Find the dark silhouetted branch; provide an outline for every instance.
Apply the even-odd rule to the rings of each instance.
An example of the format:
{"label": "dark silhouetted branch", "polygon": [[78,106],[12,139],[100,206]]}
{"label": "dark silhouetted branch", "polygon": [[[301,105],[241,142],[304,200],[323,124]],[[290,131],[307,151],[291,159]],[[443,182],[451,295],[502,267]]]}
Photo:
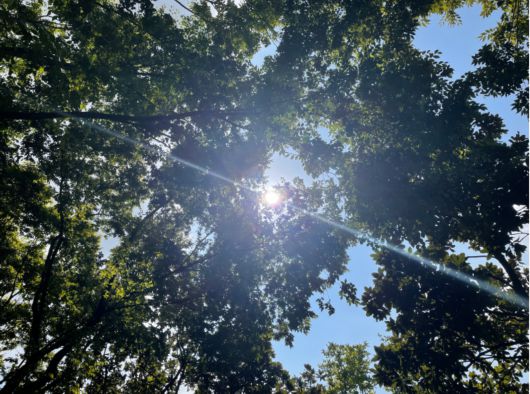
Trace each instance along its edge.
{"label": "dark silhouetted branch", "polygon": [[176,120],[187,118],[200,117],[207,116],[222,119],[227,116],[245,116],[255,113],[254,111],[240,110],[199,110],[197,111],[190,111],[178,113],[154,115],[134,115],[114,114],[91,111],[83,112],[79,111],[63,112],[56,111],[48,112],[20,112],[12,111],[0,112],[0,120],[43,120],[50,119],[73,118],[100,120],[107,120],[117,122],[156,122]]}

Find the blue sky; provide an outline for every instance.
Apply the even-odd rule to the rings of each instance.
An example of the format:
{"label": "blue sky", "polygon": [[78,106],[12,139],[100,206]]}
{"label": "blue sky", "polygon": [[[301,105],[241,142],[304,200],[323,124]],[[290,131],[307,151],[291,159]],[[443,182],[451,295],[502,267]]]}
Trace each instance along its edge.
{"label": "blue sky", "polygon": [[[348,305],[338,297],[336,285],[325,294],[332,301],[337,311],[331,316],[323,313],[313,321],[311,331],[306,335],[299,333],[295,335],[294,347],[290,348],[280,343],[275,344],[276,357],[292,374],[299,374],[306,362],[316,367],[322,360],[322,351],[329,342],[355,344],[367,341],[370,348],[381,342],[381,336],[385,335],[385,328],[384,324],[366,316],[361,308]],[[462,25],[450,26],[442,22],[441,17],[433,16],[428,26],[420,28],[416,35],[415,43],[418,48],[424,50],[441,50],[441,59],[449,63],[455,70],[454,77],[458,77],[472,68],[472,57],[482,45],[479,36],[483,31],[496,25],[500,14],[494,14],[487,18],[480,17],[480,6],[462,8],[459,12],[462,19]],[[370,257],[371,250],[365,246],[358,246],[349,250],[349,272],[344,276],[357,286],[358,294],[362,294],[363,289],[371,284],[372,274],[377,267]],[[511,110],[512,98],[488,98],[480,97],[479,101],[487,105],[488,109],[502,117],[511,135],[520,132],[528,135],[528,124],[526,118],[517,114]],[[278,182],[282,178],[289,180],[297,176],[309,181],[300,164],[296,161],[276,154],[267,173],[270,183]],[[261,63],[262,57],[273,52],[275,47],[271,46],[256,56],[255,63]],[[376,393],[386,393],[384,389],[378,388]],[[461,245],[458,249],[464,251],[465,247]]]}

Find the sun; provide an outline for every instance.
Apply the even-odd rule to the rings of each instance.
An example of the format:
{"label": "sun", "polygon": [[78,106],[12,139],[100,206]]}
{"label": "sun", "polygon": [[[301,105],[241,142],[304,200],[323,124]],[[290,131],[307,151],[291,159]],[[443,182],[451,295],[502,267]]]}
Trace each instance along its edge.
{"label": "sun", "polygon": [[282,199],[282,197],[280,193],[274,190],[268,190],[264,192],[263,197],[263,201],[266,205],[270,206],[274,206],[280,203]]}

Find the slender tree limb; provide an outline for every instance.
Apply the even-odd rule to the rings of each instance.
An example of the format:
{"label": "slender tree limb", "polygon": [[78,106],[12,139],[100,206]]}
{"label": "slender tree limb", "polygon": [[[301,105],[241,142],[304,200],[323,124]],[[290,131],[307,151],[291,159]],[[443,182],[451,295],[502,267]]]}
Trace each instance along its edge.
{"label": "slender tree limb", "polygon": [[30,356],[38,350],[40,346],[40,342],[42,331],[42,323],[44,316],[43,316],[46,303],[48,287],[52,275],[53,265],[63,240],[63,236],[61,232],[60,234],[52,239],[44,267],[40,283],[35,293],[31,307],[32,311],[32,315],[29,339],[28,348],[28,352]]}
{"label": "slender tree limb", "polygon": [[178,0],[174,0],[177,4],[188,12],[193,15],[196,15],[196,13],[185,5],[180,1]]}
{"label": "slender tree limb", "polygon": [[493,255],[502,266],[505,270],[509,277],[513,288],[516,293],[524,298],[528,298],[528,292],[525,287],[517,271],[504,256],[501,252],[494,252]]}
{"label": "slender tree limb", "polygon": [[45,371],[40,374],[39,378],[35,381],[24,387],[24,390],[28,392],[38,392],[41,388],[49,383],[50,378],[56,375],[58,371],[59,364],[68,353],[72,350],[73,344],[69,343],[56,353],[53,356],[49,362],[47,367]]}
{"label": "slender tree limb", "polygon": [[130,233],[129,238],[129,242],[132,242],[136,240],[136,238],[139,234],[145,224],[155,216],[157,212],[159,212],[163,207],[164,209],[165,204],[157,206],[153,209],[143,217],[139,223],[134,227]]}
{"label": "slender tree limb", "polygon": [[[3,381],[5,384],[0,390],[0,394],[15,393],[27,377],[34,372],[39,363],[51,352],[57,349],[61,348],[66,350],[60,353],[55,360],[59,359],[58,362],[72,349],[76,341],[85,336],[96,325],[100,322],[107,309],[107,304],[105,300],[102,296],[98,302],[91,317],[85,323],[79,327],[68,331],[59,337],[54,339],[36,351],[28,355],[24,363],[17,368],[9,372]],[[43,381],[43,384],[47,384],[47,381]],[[24,392],[33,392],[31,391],[21,391]],[[48,380],[52,377],[48,376]]]}
{"label": "slender tree limb", "polygon": [[113,114],[94,111],[79,111],[61,112],[57,111],[45,112],[32,112],[4,111],[0,112],[0,120],[40,120],[53,119],[76,118],[98,120],[107,120],[117,122],[156,122],[177,120],[187,118],[206,116],[217,118],[223,118],[226,116],[245,116],[255,113],[254,111],[242,110],[197,110],[178,113],[153,115],[135,115]]}
{"label": "slender tree limb", "polygon": [[185,377],[185,371],[187,364],[187,362],[185,361],[181,361],[180,376],[178,380],[174,391],[178,393]]}

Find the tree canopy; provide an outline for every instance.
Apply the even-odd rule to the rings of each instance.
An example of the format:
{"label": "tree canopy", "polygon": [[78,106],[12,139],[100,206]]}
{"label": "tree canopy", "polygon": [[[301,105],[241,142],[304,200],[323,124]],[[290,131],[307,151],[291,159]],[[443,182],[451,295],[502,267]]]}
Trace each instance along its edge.
{"label": "tree canopy", "polygon": [[364,394],[373,393],[374,384],[370,374],[370,360],[366,343],[358,345],[340,345],[333,343],[329,343],[327,348],[323,352],[325,359],[319,366],[319,371],[320,375],[328,384],[327,392],[338,394],[346,393],[357,394]]}
{"label": "tree canopy", "polygon": [[[378,268],[372,286],[357,296],[354,283],[342,282],[341,295],[351,303],[361,304],[369,316],[386,322],[389,337],[375,349],[374,381],[396,392],[523,392],[528,386],[519,381],[528,367],[528,309],[486,291],[474,282],[487,283],[504,293],[528,300],[528,268],[524,262],[523,226],[528,222],[528,137],[505,128],[503,120],[478,102],[479,95],[512,97],[515,112],[528,116],[528,4],[520,1],[343,1],[267,0],[177,2],[175,12],[148,0],[8,1],[0,3],[0,392],[177,392],[185,385],[199,392],[290,392],[295,390],[291,377],[274,358],[273,339],[292,343],[294,331],[307,332],[316,313],[310,302],[314,294],[321,310],[333,313],[334,308],[319,295],[338,281],[348,265],[347,249],[362,242],[371,245]],[[497,27],[483,33],[484,44],[473,59],[475,69],[458,78],[436,52],[419,51],[413,44],[414,33],[431,15],[441,12],[450,23],[459,23],[458,7],[477,4],[485,15],[501,14]],[[264,173],[274,153],[290,149],[316,181],[309,186],[298,180],[276,186],[284,201],[276,207],[263,204],[259,192],[265,185]],[[343,377],[322,386],[309,366],[298,388],[304,392],[350,392]],[[406,254],[423,256],[469,276],[465,283],[408,258]],[[365,371],[366,348],[331,347],[324,368],[329,374],[342,351],[358,355]],[[454,252],[457,241],[484,255],[484,263],[473,263],[472,256]],[[272,44],[278,49],[258,67],[252,61],[257,52]],[[107,254],[102,247],[110,236],[114,246]]]}

